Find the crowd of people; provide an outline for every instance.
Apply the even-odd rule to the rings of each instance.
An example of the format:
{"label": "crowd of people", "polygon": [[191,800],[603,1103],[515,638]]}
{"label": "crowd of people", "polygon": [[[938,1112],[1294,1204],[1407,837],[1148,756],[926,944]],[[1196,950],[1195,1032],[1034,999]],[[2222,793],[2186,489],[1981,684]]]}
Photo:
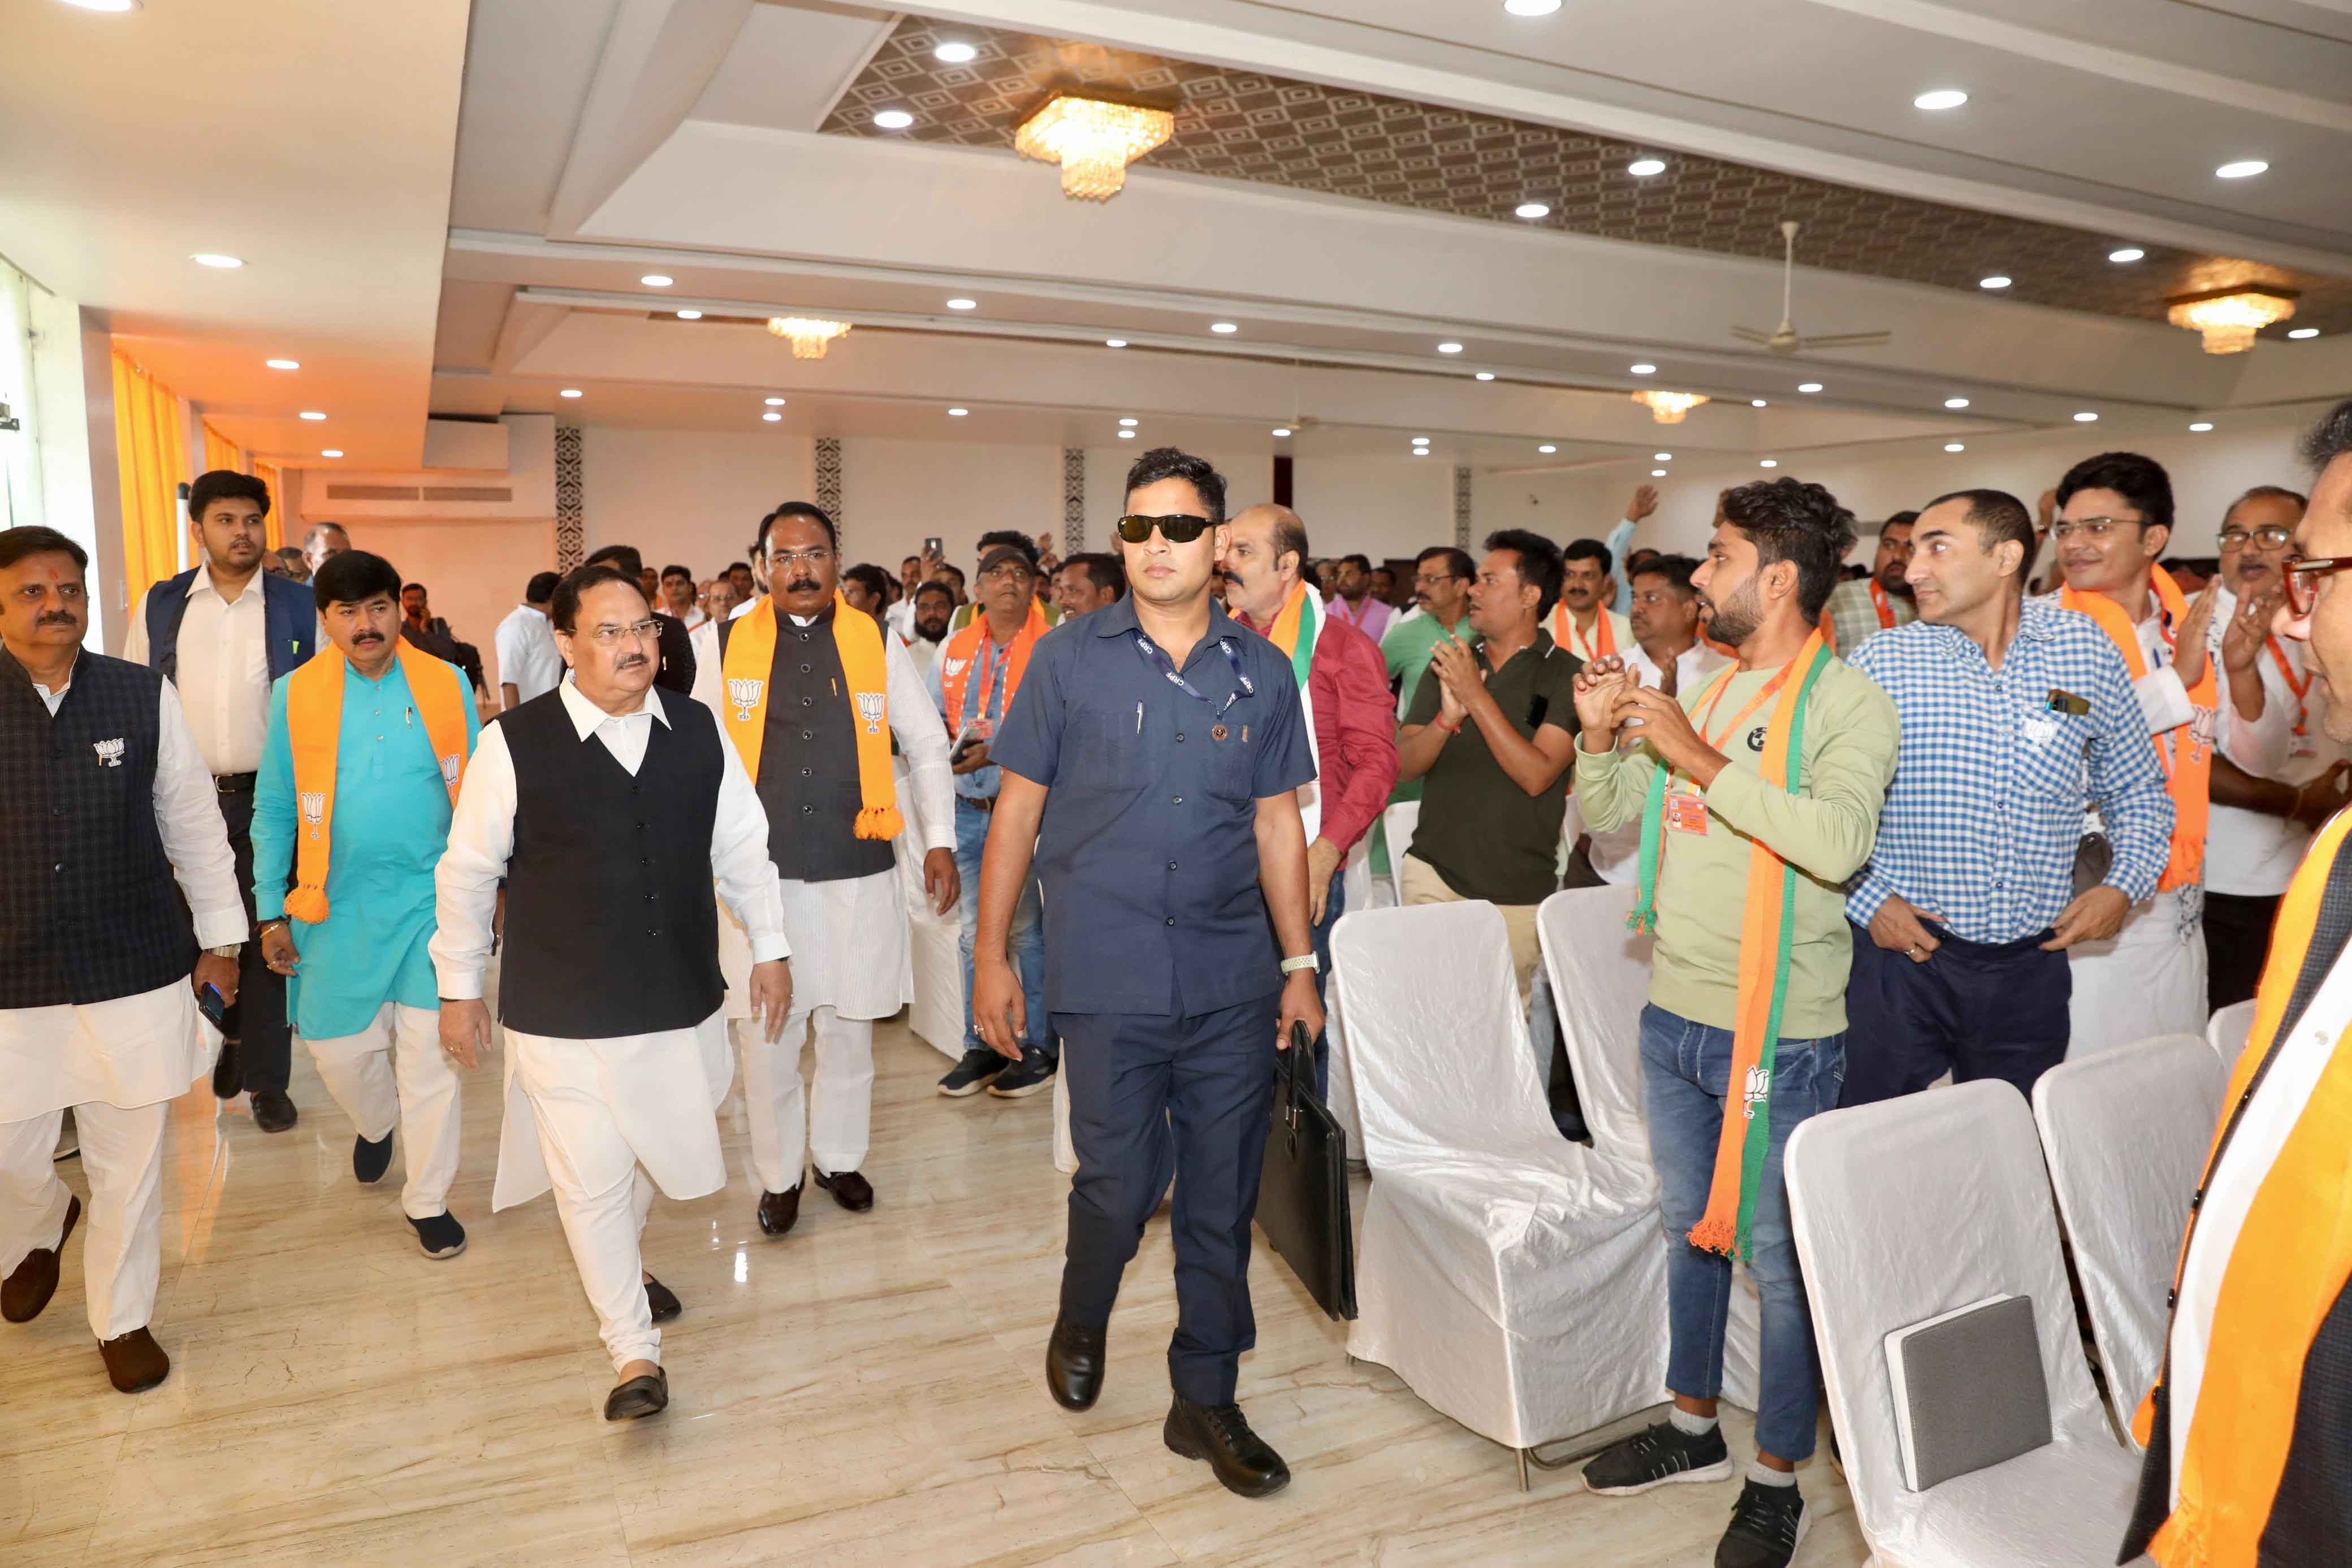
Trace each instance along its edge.
{"label": "crowd of people", "polygon": [[[807,1178],[850,1213],[869,1211],[873,1025],[908,1004],[910,895],[959,922],[966,1027],[941,1096],[1029,1097],[1065,1073],[1077,1165],[1047,1385],[1073,1410],[1097,1400],[1119,1277],[1171,1184],[1178,1308],[1165,1441],[1244,1496],[1277,1490],[1289,1471],[1237,1405],[1238,1359],[1255,1340],[1245,1270],[1277,1051],[1300,1041],[1323,1074],[1329,933],[1391,802],[1420,802],[1396,876],[1407,904],[1482,900],[1501,910],[1522,1001],[1537,977],[1537,907],[1559,888],[1625,884],[1656,946],[1640,1054],[1668,1250],[1669,1417],[1591,1461],[1586,1484],[1612,1496],[1735,1473],[1717,1416],[1732,1260],[1745,1261],[1763,1303],[1757,1445],[1716,1561],[1736,1568],[1788,1563],[1809,1523],[1794,1470],[1815,1448],[1819,1371],[1780,1167],[1789,1134],[1808,1118],[1959,1080],[2032,1084],[2066,1056],[2202,1027],[2210,1010],[2261,995],[2277,1063],[2247,1087],[2204,1189],[2234,1198],[2187,1240],[2171,1344],[2202,1376],[2179,1397],[2159,1384],[2134,1552],[2279,1496],[2335,1531],[2303,1563],[2352,1553],[2352,1508],[2325,1477],[2336,1451],[2277,1391],[2352,1409],[2352,1188],[2343,1183],[2352,990],[2328,983],[2352,925],[2336,863],[2352,796],[2352,610],[2327,580],[2352,564],[2352,402],[2311,434],[2318,494],[2258,485],[2212,519],[2213,576],[2193,597],[2164,562],[2205,546],[2158,463],[2126,451],[2084,456],[2032,507],[1999,489],[1956,489],[1887,517],[1856,575],[1857,518],[1822,486],[1786,476],[1725,490],[1701,556],[1633,545],[1658,497],[1643,485],[1605,538],[1560,542],[1522,528],[1419,552],[1409,585],[1360,554],[1318,559],[1298,513],[1265,501],[1229,511],[1224,476],[1173,448],[1134,464],[1111,551],[1070,556],[1012,529],[982,535],[970,576],[932,545],[890,570],[843,560],[834,519],[803,501],[759,518],[744,559],[706,580],[618,543],[530,580],[495,634],[497,690],[414,580],[330,523],[271,552],[260,482],[224,470],[190,487],[193,566],[142,597],[120,660],[89,652],[85,552],[41,527],[0,532],[0,1306],[22,1322],[47,1305],[82,1206],[50,1164],[69,1112],[90,1193],[84,1264],[90,1326],[116,1388],[151,1388],[170,1370],[152,1333],[166,1104],[205,1072],[268,1134],[292,1127],[291,1038],[353,1128],[352,1178],[376,1184],[405,1149],[401,1208],[426,1258],[457,1257],[468,1235],[450,1208],[461,1085],[504,1028],[498,1210],[551,1193],[615,1374],[608,1420],[665,1408],[659,1325],[685,1309],[641,1260],[652,1198],[694,1199],[726,1185],[715,1113],[740,1072],[763,1234],[793,1230]],[[2313,1309],[2259,1359],[2207,1354],[2250,1316],[2248,1277]],[[2272,1493],[2237,1498],[2213,1432],[2261,1434]],[[2284,956],[2283,900],[2317,877],[2326,893]],[[2318,1169],[2334,1149],[2334,1188],[2273,1193],[2269,1166]],[[1565,1054],[1550,1069],[1554,1115],[1579,1131]]]}

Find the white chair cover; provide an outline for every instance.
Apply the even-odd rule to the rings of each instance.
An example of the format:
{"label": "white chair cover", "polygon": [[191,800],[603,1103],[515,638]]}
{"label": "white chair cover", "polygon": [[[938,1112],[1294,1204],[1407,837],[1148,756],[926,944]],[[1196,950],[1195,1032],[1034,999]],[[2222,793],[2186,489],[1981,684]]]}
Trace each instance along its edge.
{"label": "white chair cover", "polygon": [[[2024,1100],[2005,1082],[1982,1081],[1814,1116],[1793,1132],[1785,1167],[1795,1235],[1810,1292],[1821,1357],[1857,1519],[1884,1568],[2074,1568],[2114,1562],[2137,1488],[2138,1458],[2111,1434],[2083,1356],[2039,1144]],[[2052,1409],[2052,1444],[1920,1493],[1907,1490],[1903,1477],[1884,1343],[1885,1334],[1999,1292],[2031,1297]]]}
{"label": "white chair cover", "polygon": [[1521,1449],[1587,1431],[1664,1400],[1664,1246],[1643,1172],[1563,1140],[1551,1124],[1524,1032],[1502,915],[1489,904],[1471,902],[1346,915],[1334,930],[1335,987],[1346,1016],[1364,1152],[1374,1174],[1359,1235],[1359,1315],[1348,1338],[1350,1354],[1391,1367],[1430,1405],[1491,1439]]}
{"label": "white chair cover", "polygon": [[2227,1071],[2232,1071],[2250,1037],[2257,1004],[2252,998],[2227,1006],[2213,1013],[2208,1021],[2204,1038]]}
{"label": "white chair cover", "polygon": [[[914,833],[911,819],[907,829],[893,841],[896,866],[909,922],[909,952],[913,999],[908,1019],[911,1031],[951,1060],[961,1058],[965,1024],[960,950],[961,923],[954,910],[944,917],[934,914],[923,882],[923,848]],[[907,789],[903,760],[894,759],[902,795]]]}
{"label": "white chair cover", "polygon": [[2132,1416],[2160,1369],[2168,1319],[2167,1302],[2193,1194],[2217,1125],[2228,1073],[2202,1038],[2182,1034],[2067,1062],[2047,1071],[2036,1085],[2032,1105],[2063,1222],[2069,1239],[2107,1381],[2111,1411],[2127,1444]]}
{"label": "white chair cover", "polygon": [[1390,872],[1394,905],[1401,906],[1404,904],[1402,861],[1417,826],[1422,803],[1418,800],[1391,804],[1385,808],[1382,819],[1389,853]]}

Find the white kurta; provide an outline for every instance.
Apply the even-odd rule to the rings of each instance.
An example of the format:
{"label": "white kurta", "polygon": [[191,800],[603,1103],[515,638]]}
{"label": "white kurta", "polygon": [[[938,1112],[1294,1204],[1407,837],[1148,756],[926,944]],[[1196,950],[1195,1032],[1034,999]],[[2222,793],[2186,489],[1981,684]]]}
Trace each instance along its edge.
{"label": "white kurta", "polygon": [[[0,1124],[20,1121],[77,1104],[100,1103],[128,1109],[175,1098],[210,1069],[219,1039],[197,1011],[190,983],[184,977],[145,992],[91,1004],[0,1009]],[[249,934],[214,784],[170,681],[159,697],[159,747],[152,803],[159,837],[191,912],[198,946],[209,948],[240,944]],[[54,715],[66,695],[36,685],[35,689]]]}

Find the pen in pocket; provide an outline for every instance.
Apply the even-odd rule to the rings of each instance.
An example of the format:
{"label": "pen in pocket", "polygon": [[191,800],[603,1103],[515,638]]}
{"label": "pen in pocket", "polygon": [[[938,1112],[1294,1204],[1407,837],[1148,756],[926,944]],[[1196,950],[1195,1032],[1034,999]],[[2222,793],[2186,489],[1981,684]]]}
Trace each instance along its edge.
{"label": "pen in pocket", "polygon": [[1143,716],[1143,703],[1138,702],[1136,708],[1136,734],[1139,737]]}

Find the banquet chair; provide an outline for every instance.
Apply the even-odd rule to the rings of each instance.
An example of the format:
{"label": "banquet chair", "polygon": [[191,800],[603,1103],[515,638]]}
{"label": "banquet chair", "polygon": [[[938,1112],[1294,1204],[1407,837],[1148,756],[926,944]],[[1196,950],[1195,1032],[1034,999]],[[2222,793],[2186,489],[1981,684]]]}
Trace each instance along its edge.
{"label": "banquet chair", "polygon": [[1391,804],[1385,808],[1381,818],[1389,852],[1390,875],[1393,895],[1393,906],[1404,904],[1402,860],[1416,830],[1422,804],[1416,800]]}
{"label": "banquet chair", "polygon": [[2225,1072],[2233,1069],[2250,1037],[2257,1004],[2254,999],[2247,999],[2219,1009],[2210,1017],[2204,1038],[2222,1063]]}

